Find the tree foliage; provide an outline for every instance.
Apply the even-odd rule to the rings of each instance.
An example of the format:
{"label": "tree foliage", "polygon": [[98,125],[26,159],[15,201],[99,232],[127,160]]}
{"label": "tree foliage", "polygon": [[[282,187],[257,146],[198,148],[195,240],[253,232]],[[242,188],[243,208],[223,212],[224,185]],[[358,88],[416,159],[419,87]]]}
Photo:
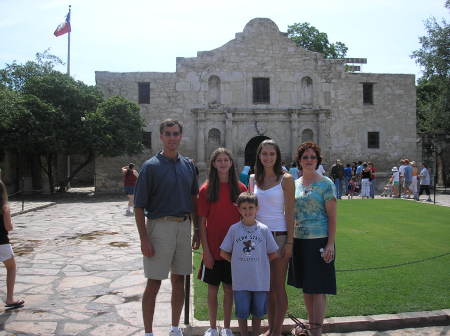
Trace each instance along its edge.
{"label": "tree foliage", "polygon": [[[38,157],[42,168],[48,175],[51,187],[53,191],[53,170],[58,154],[80,154],[85,156],[86,160],[73,170],[68,178],[60,183],[60,189],[64,189],[77,173],[94,159],[96,155],[113,156],[125,154],[134,154],[142,150],[142,133],[143,121],[139,113],[139,106],[120,97],[114,97],[104,101],[101,93],[94,87],[75,80],[70,76],[54,70],[54,65],[59,62],[57,58],[45,52],[36,55],[36,61],[29,61],[22,65],[15,62],[0,70],[0,141],[2,148],[18,153],[20,157]],[[47,165],[42,165],[42,158],[46,159]]]}
{"label": "tree foliage", "polygon": [[311,51],[322,53],[325,58],[341,58],[345,57],[348,50],[347,46],[341,42],[330,43],[327,34],[318,30],[318,29],[306,22],[302,23],[296,23],[288,26],[288,37],[295,42],[298,46]]}
{"label": "tree foliage", "polygon": [[417,87],[417,126],[419,131],[430,134],[444,134],[450,132],[450,25],[443,19],[440,24],[435,18],[429,18],[425,23],[427,35],[420,37],[419,41],[421,45],[420,49],[413,52],[411,56],[423,68],[423,76],[419,79]]}
{"label": "tree foliage", "polygon": [[425,21],[425,26],[427,35],[420,37],[419,41],[421,45],[421,49],[417,50],[412,53],[412,57],[416,59],[416,61],[423,69],[423,78],[426,79],[436,76],[443,78],[448,78],[450,75],[450,26],[443,18],[440,24],[437,22],[436,18],[433,17]]}

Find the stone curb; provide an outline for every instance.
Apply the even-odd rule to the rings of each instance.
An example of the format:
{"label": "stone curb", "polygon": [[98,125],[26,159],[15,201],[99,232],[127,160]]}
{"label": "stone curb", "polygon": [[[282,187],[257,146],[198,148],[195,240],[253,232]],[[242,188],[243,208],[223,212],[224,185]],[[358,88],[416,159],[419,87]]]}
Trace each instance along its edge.
{"label": "stone curb", "polygon": [[12,217],[23,214],[33,211],[35,211],[46,208],[51,206],[56,205],[56,202],[48,202],[48,203],[34,207],[29,208],[22,211],[14,212],[11,213],[11,217]]}
{"label": "stone curb", "polygon": [[[412,312],[393,314],[388,314],[364,316],[335,317],[325,319],[324,323],[323,332],[328,333],[338,333],[373,330],[374,331],[380,331],[397,329],[412,328],[435,326],[443,326],[450,325],[450,309],[443,309],[443,310]],[[192,336],[201,336],[209,327],[209,321],[199,321],[194,319],[193,324],[185,326],[185,334]],[[283,332],[288,333],[293,329],[294,323],[289,319],[284,319]],[[237,320],[231,320],[231,329],[238,334],[239,330]],[[218,326],[223,326],[223,321],[218,321]],[[262,323],[267,327],[267,319]]]}

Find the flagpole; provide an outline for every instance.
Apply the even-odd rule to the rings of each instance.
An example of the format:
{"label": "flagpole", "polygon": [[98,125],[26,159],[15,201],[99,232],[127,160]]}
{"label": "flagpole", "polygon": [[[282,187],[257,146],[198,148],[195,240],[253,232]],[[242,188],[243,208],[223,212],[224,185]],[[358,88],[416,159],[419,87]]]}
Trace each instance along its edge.
{"label": "flagpole", "polygon": [[[67,65],[67,74],[70,75],[70,39],[71,31],[69,31],[68,34],[68,48]],[[71,20],[71,5],[69,5],[69,20]]]}
{"label": "flagpole", "polygon": [[[66,189],[67,191],[70,187],[70,183],[69,180],[71,172],[71,158],[69,153],[67,156],[67,182]],[[68,47],[67,66],[67,73],[70,77],[70,42],[71,28],[68,33]],[[69,5],[69,11],[68,15],[69,19],[69,23],[70,25],[71,17],[71,5]]]}

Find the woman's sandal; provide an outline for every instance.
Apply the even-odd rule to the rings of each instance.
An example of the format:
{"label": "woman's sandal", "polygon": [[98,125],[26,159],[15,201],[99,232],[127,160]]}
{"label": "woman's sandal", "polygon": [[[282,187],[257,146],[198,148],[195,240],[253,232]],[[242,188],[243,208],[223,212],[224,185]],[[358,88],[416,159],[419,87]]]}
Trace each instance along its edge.
{"label": "woman's sandal", "polygon": [[288,314],[288,317],[295,323],[295,327],[291,330],[291,334],[294,336],[310,336],[310,334],[306,325],[293,315],[292,314]]}

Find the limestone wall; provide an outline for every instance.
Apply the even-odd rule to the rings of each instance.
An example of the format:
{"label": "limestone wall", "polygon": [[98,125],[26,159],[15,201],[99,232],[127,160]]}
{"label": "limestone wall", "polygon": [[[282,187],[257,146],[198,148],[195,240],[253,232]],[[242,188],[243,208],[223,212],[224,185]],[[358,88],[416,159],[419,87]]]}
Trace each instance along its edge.
{"label": "limestone wall", "polygon": [[[166,118],[178,118],[184,125],[181,153],[196,160],[201,169],[206,168],[209,155],[216,146],[226,146],[233,151],[239,168],[244,164],[246,144],[255,136],[267,136],[280,143],[283,159],[289,162],[294,155],[296,147],[306,139],[318,142],[322,148],[325,164],[329,166],[337,157],[347,162],[358,160],[372,160],[379,169],[387,169],[404,156],[412,158],[416,157],[415,100],[414,75],[401,75],[350,73],[344,72],[344,61],[324,59],[321,54],[299,48],[269,19],[252,19],[234,39],[217,49],[198,52],[197,57],[176,59],[176,73],[158,73],[154,72],[128,73],[95,72],[97,85],[106,96],[121,95],[137,103],[138,82],[150,82],[150,104],[140,104],[141,112],[147,125],[145,130],[152,132],[152,148],[141,155],[133,158],[97,159],[96,164],[96,181],[97,191],[119,190],[121,185],[118,169],[129,161],[133,161],[138,165],[160,149],[159,132],[159,123]],[[270,78],[270,103],[253,104],[253,78]],[[366,82],[374,83],[374,105],[363,105],[362,84]],[[369,149],[367,145],[367,132],[380,132],[380,149]]]}

